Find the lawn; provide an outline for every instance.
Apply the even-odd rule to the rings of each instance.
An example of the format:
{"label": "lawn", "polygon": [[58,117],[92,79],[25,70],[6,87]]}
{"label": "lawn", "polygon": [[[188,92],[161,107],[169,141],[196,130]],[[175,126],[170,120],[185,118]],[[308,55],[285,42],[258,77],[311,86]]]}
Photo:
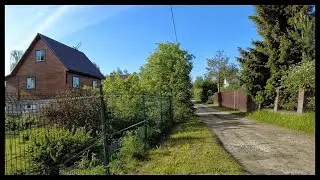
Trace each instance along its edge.
{"label": "lawn", "polygon": [[302,132],[306,133],[310,135],[314,135],[315,133],[315,114],[314,112],[302,113],[304,114],[290,113],[292,114],[286,113],[275,112],[264,110],[260,110],[262,111],[256,111],[252,113],[249,114],[248,117],[257,120],[257,121],[271,124],[276,125],[293,130]]}
{"label": "lawn", "polygon": [[5,150],[6,148],[5,155],[5,174],[22,174],[26,173],[31,166],[32,165],[30,160],[26,158],[25,157],[25,151],[27,150],[28,146],[23,142],[22,142],[21,138],[17,137],[6,137],[5,140]]}
{"label": "lawn", "polygon": [[215,137],[207,127],[197,118],[185,123],[178,125],[173,131],[170,137],[162,144],[158,147],[151,150],[147,159],[148,160],[131,160],[122,165],[122,169],[111,169],[111,172],[115,174],[241,174],[244,172],[240,167],[227,153],[223,148],[219,146],[215,139]]}

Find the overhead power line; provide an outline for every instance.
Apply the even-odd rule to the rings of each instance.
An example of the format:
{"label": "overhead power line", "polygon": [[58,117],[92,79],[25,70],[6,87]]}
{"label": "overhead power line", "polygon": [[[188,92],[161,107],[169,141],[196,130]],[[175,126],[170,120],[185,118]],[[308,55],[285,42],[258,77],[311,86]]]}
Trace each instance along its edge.
{"label": "overhead power line", "polygon": [[175,24],[173,12],[171,4],[170,6],[171,12],[173,24],[174,30],[176,41],[178,44],[178,40],[177,37]]}

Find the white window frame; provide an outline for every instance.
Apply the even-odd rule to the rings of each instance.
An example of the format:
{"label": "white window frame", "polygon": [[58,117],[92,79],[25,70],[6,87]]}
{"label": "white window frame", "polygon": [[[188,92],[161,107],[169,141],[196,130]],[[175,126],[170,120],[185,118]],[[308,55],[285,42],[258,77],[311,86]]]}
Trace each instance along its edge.
{"label": "white window frame", "polygon": [[[72,79],[72,87],[75,88],[80,88],[80,78],[77,76],[73,76]],[[76,80],[75,82],[76,78],[78,81],[78,86],[75,86],[75,84]]]}
{"label": "white window frame", "polygon": [[[26,88],[27,90],[31,90],[36,88],[36,81],[35,77],[27,77],[26,80]],[[34,84],[33,82],[33,87],[30,87],[28,83],[28,82],[32,82],[32,81],[28,81],[28,79],[33,79]]]}
{"label": "white window frame", "polygon": [[[38,50],[40,49],[36,50],[36,62],[40,62],[45,61],[45,51],[43,50]],[[37,57],[39,57],[37,52],[40,52],[40,59]],[[42,55],[43,52],[43,59],[41,59]]]}
{"label": "white window frame", "polygon": [[[97,80],[93,80],[92,83],[92,87],[94,88],[98,88],[98,81]],[[95,85],[94,82],[96,83],[96,87],[93,85]]]}

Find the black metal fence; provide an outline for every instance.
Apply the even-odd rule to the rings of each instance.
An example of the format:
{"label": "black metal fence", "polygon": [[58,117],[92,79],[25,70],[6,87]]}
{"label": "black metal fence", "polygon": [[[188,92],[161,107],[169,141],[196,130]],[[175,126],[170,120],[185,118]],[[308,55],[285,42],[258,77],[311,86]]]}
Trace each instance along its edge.
{"label": "black metal fence", "polygon": [[100,87],[100,92],[76,91],[71,91],[59,94],[51,95],[38,94],[36,95],[26,95],[6,94],[5,119],[5,174],[9,175],[16,174],[22,174],[26,175],[31,174],[62,175],[87,174],[111,174],[109,167],[109,163],[121,147],[123,138],[127,136],[128,132],[136,132],[137,136],[143,141],[143,148],[146,152],[148,147],[152,146],[156,139],[164,135],[173,122],[173,118],[172,97],[159,95],[134,94],[103,95]]}

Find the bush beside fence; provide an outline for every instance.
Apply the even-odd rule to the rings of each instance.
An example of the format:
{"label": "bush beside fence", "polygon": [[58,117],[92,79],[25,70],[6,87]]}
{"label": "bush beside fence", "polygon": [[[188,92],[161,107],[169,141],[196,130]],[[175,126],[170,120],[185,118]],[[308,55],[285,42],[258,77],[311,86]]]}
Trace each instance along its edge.
{"label": "bush beside fence", "polygon": [[[7,107],[13,107],[5,109],[6,116],[5,127],[6,146],[5,151],[5,174],[48,174],[52,175],[65,174],[110,174],[109,167],[109,161],[117,162],[123,160],[125,156],[131,156],[134,158],[142,158],[146,153],[148,148],[157,144],[162,137],[164,137],[173,124],[173,116],[172,97],[161,95],[154,95],[140,94],[128,96],[117,94],[102,95],[102,91],[99,93],[87,91],[74,91],[54,96],[50,96],[51,101],[44,101],[34,100],[33,95],[27,95],[18,97],[11,94],[5,99],[11,99],[7,103]],[[15,111],[13,105],[18,110],[22,99],[33,105],[33,103],[39,105],[32,111]]]}

